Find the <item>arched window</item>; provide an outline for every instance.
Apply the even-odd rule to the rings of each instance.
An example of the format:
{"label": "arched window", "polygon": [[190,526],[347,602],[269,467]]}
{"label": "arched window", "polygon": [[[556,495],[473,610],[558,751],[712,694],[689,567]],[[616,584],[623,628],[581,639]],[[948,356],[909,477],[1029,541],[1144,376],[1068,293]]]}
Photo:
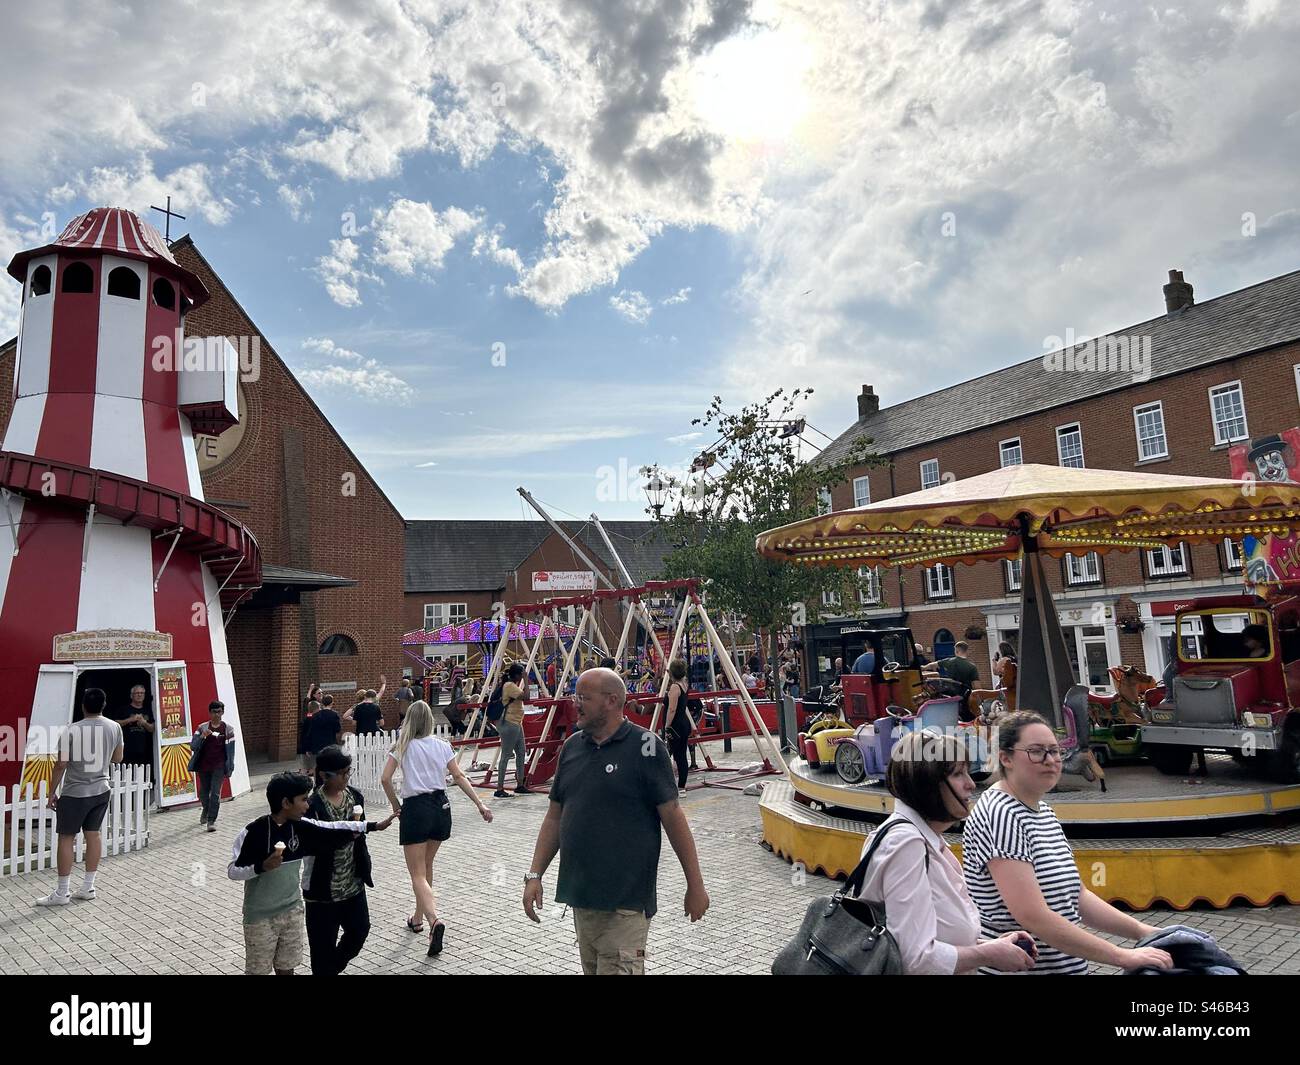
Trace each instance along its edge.
{"label": "arched window", "polygon": [[171,310],[175,309],[175,291],[170,282],[162,278],[157,278],[153,285],[153,298],[156,305],[165,309]]}
{"label": "arched window", "polygon": [[127,267],[118,267],[109,272],[107,294],[109,295],[138,300],[140,296],[140,282],[139,275],[133,270]]}
{"label": "arched window", "polygon": [[342,634],[334,634],[327,637],[321,644],[318,653],[323,656],[327,655],[336,656],[354,656],[358,654],[357,646],[351,638]]}
{"label": "arched window", "polygon": [[42,264],[33,271],[30,283],[30,295],[37,296],[48,294],[51,289],[51,272],[48,266]]}
{"label": "arched window", "polygon": [[90,266],[83,262],[73,262],[66,268],[63,277],[62,290],[66,293],[90,293],[94,291],[94,273]]}
{"label": "arched window", "polygon": [[933,652],[936,660],[953,657],[956,642],[952,632],[944,627],[935,632],[933,640]]}

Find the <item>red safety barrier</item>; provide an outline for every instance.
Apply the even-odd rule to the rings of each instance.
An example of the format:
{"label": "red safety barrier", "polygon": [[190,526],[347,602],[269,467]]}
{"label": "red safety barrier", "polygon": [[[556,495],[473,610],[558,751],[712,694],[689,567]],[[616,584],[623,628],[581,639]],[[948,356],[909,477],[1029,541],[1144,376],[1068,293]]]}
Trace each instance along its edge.
{"label": "red safety barrier", "polygon": [[[530,699],[525,707],[546,710],[556,707],[548,737],[540,735],[547,713],[526,714],[524,724],[526,749],[532,765],[525,778],[529,789],[542,790],[549,788],[563,743],[573,734],[576,724],[576,707],[572,697]],[[689,698],[703,702],[707,711],[697,723],[699,736],[691,740],[690,746],[699,748],[704,757],[704,772],[739,773],[739,768],[715,764],[703,743],[754,738],[756,730],[752,731],[746,722],[745,712],[739,703],[739,688],[689,692]],[[627,718],[640,727],[649,729],[657,706],[662,707],[662,696],[656,693],[629,693],[624,709]],[[482,769],[466,769],[467,774],[477,787],[495,789],[494,768],[485,765]],[[463,739],[451,740],[453,748],[474,747],[487,751],[500,748],[499,738]],[[757,703],[756,707],[769,732],[776,731],[776,705],[771,703]],[[762,768],[743,777],[767,775],[776,771],[765,756]],[[718,703],[733,699],[727,728],[723,709]],[[661,709],[657,729],[662,732],[664,715]],[[474,779],[477,773],[484,773],[481,779]],[[701,786],[728,786],[716,783]],[[534,758],[534,750],[542,752]]]}

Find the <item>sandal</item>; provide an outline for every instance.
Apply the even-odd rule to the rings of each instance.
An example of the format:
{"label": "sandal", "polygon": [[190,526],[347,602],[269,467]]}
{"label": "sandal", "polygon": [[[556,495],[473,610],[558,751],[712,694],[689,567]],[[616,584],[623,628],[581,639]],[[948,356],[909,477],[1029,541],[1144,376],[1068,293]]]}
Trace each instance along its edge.
{"label": "sandal", "polygon": [[430,934],[430,944],[427,952],[427,956],[432,957],[441,953],[445,931],[445,924],[440,920],[436,920],[432,926]]}
{"label": "sandal", "polygon": [[408,918],[406,924],[408,930],[414,933],[423,933],[423,923],[421,922],[417,923]]}

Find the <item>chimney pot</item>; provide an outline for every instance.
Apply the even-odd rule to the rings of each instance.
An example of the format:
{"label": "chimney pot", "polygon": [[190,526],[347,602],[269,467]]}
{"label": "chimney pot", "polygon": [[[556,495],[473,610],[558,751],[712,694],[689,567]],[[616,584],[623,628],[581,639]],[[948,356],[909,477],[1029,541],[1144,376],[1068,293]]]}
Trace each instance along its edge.
{"label": "chimney pot", "polygon": [[873,386],[864,384],[857,401],[859,418],[865,418],[879,412],[879,397],[875,395]]}
{"label": "chimney pot", "polygon": [[1170,269],[1169,274],[1169,282],[1162,287],[1165,300],[1167,313],[1172,315],[1194,305],[1193,286],[1184,281],[1182,271]]}

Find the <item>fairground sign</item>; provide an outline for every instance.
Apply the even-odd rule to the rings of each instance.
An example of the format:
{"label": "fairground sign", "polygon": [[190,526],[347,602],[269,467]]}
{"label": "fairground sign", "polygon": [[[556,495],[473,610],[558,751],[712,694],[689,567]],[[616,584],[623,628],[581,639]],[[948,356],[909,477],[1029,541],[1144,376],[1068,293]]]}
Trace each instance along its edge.
{"label": "fairground sign", "polygon": [[532,590],[536,592],[581,591],[592,591],[596,588],[595,574],[589,571],[534,571],[532,577]]}
{"label": "fairground sign", "polygon": [[172,655],[172,635],[167,633],[147,631],[110,629],[75,632],[56,635],[53,640],[53,661],[151,659],[170,659]]}

